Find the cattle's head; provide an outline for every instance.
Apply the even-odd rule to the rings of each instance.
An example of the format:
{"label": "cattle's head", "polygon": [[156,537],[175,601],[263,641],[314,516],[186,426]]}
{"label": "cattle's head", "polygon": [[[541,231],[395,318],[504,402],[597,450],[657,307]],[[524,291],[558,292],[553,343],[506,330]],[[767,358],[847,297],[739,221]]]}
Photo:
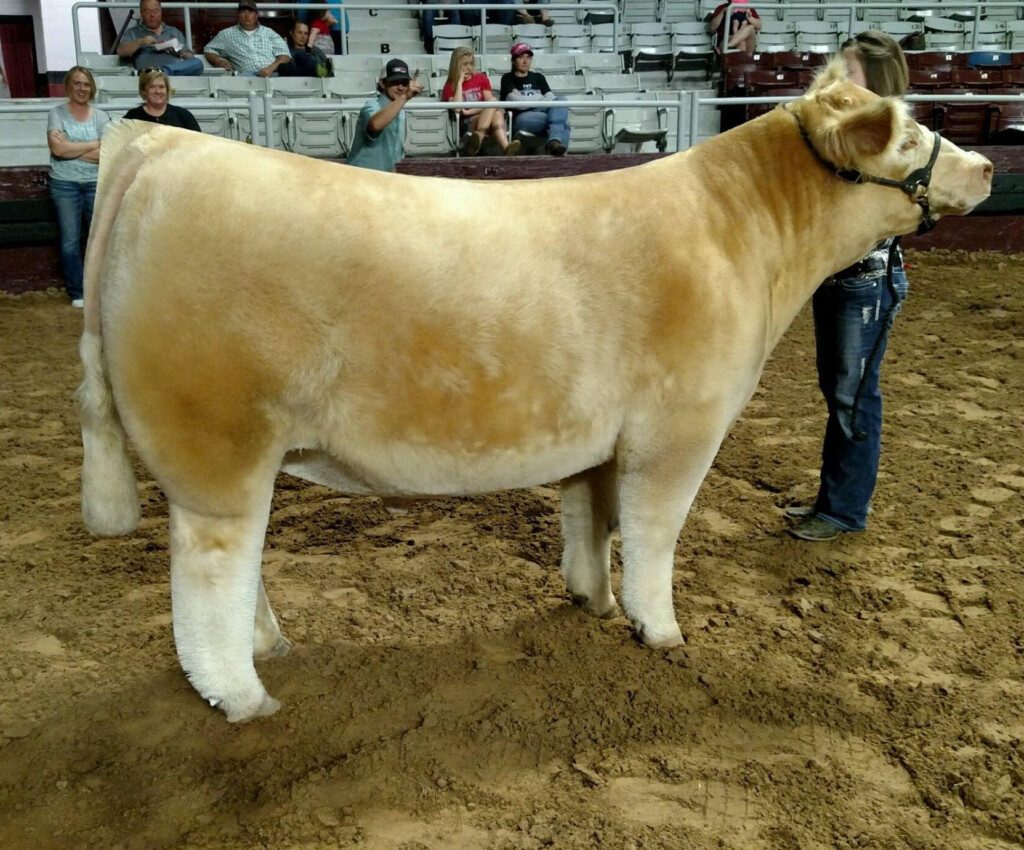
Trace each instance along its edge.
{"label": "cattle's head", "polygon": [[964,151],[920,125],[911,118],[906,104],[896,98],[881,98],[849,81],[844,63],[837,59],[822,71],[804,97],[791,104],[789,108],[806,131],[807,138],[821,159],[853,175],[902,184],[918,170],[927,169],[936,145],[940,145],[927,185],[925,204],[907,187],[906,222],[900,221],[901,233],[914,230],[922,218],[922,207],[926,207],[933,218],[949,214],[957,215],[969,212],[990,194],[993,168],[989,160],[977,153]]}

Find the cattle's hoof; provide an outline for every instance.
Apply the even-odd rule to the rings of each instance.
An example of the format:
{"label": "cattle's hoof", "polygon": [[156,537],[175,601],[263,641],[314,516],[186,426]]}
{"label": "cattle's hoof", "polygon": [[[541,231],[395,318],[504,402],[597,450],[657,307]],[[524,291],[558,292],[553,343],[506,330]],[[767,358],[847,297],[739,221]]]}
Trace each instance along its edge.
{"label": "cattle's hoof", "polygon": [[621,616],[621,611],[617,603],[613,600],[597,604],[593,603],[588,596],[581,595],[572,595],[572,601],[586,612],[600,619],[612,619]]}
{"label": "cattle's hoof", "polygon": [[643,626],[636,626],[637,637],[648,647],[652,649],[670,649],[676,647],[685,645],[686,643],[677,625],[673,631],[666,632],[656,632]]}
{"label": "cattle's hoof", "polygon": [[228,721],[234,723],[242,723],[250,721],[260,717],[267,716],[272,714],[279,710],[280,706],[280,702],[268,694],[264,693],[261,703],[254,710],[249,708],[231,709],[227,707],[223,706]]}
{"label": "cattle's hoof", "polygon": [[284,657],[288,654],[291,648],[291,642],[283,636],[279,636],[278,640],[269,648],[254,653],[255,660],[265,660]]}

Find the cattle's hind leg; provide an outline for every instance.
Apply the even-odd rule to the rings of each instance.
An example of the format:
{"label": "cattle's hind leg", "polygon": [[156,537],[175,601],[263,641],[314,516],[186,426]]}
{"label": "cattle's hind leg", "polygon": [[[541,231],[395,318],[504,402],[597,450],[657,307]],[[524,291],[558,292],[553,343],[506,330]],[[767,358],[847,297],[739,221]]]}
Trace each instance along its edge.
{"label": "cattle's hind leg", "polygon": [[290,649],[291,644],[282,634],[277,620],[267,598],[262,575],[259,580],[254,629],[254,658],[260,660],[285,656]]}
{"label": "cattle's hind leg", "polygon": [[610,462],[562,481],[562,525],[564,544],[562,560],[562,570],[568,590],[574,601],[590,613],[603,618],[618,616],[619,610],[610,586],[610,557],[611,535],[618,523],[615,487],[615,462]]}
{"label": "cattle's hind leg", "polygon": [[174,637],[182,667],[198,692],[213,705],[224,710],[229,721],[243,721],[274,712],[280,704],[268,695],[253,666],[254,628],[259,593],[262,550],[269,509],[269,496],[245,516],[219,517],[201,514],[172,502],[170,508],[171,550],[171,583]]}

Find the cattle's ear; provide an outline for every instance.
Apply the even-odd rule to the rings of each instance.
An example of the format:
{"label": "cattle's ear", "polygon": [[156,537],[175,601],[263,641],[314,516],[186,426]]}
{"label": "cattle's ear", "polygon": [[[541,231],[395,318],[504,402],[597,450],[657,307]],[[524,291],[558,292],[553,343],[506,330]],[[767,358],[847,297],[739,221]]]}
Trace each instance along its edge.
{"label": "cattle's ear", "polygon": [[901,116],[901,110],[896,101],[885,97],[838,116],[834,124],[822,133],[820,138],[821,152],[825,158],[843,167],[856,167],[861,160],[881,154],[889,144],[894,135]]}
{"label": "cattle's ear", "polygon": [[817,74],[807,92],[807,95],[815,95],[820,93],[829,86],[835,83],[848,81],[848,75],[845,62],[839,57],[835,58]]}

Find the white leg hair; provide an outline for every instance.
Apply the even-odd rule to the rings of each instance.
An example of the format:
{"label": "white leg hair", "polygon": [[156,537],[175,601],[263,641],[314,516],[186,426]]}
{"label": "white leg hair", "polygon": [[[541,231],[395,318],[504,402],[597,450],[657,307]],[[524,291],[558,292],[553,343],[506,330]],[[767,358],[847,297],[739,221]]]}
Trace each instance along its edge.
{"label": "white leg hair", "polygon": [[260,660],[285,656],[290,649],[291,644],[282,634],[277,620],[267,598],[262,577],[260,575],[256,606],[254,636],[254,658]]}
{"label": "white leg hair", "polygon": [[248,516],[227,518],[203,516],[172,502],[170,508],[171,552],[171,584],[174,636],[179,658],[186,675],[202,697],[225,712],[230,722],[246,721],[276,711],[280,704],[268,695],[253,666],[255,631],[263,543],[269,512],[269,497]]}
{"label": "white leg hair", "polygon": [[589,613],[604,618],[617,617],[620,612],[610,586],[610,553],[612,532],[617,524],[617,506],[615,488],[615,462],[611,462],[564,480],[561,485],[562,497],[562,528],[564,544],[562,559],[562,571],[568,590],[574,601]]}
{"label": "white leg hair", "polygon": [[673,446],[657,457],[650,457],[641,465],[619,473],[619,515],[623,554],[623,578],[621,590],[623,606],[638,635],[648,646],[662,648],[682,644],[683,640],[674,611],[672,581],[675,549],[680,532],[700,485],[704,479],[718,449],[724,432],[715,431],[711,440],[681,426],[679,432],[688,435],[686,444]]}

